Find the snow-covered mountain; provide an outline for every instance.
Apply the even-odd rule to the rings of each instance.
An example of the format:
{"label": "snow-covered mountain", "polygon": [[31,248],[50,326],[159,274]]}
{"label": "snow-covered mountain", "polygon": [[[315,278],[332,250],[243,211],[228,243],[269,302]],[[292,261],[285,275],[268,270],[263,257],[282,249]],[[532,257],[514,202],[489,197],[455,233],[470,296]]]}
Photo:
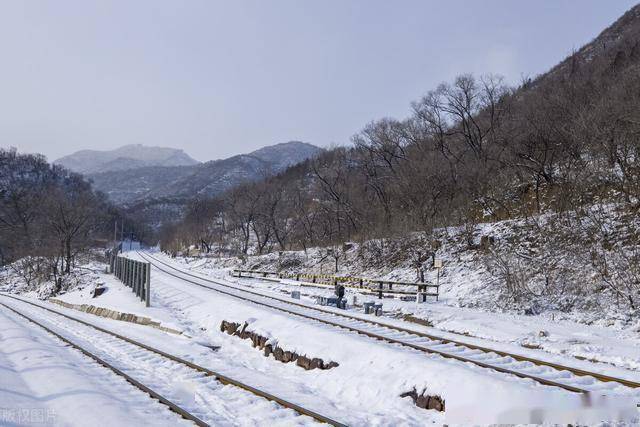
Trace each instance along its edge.
{"label": "snow-covered mountain", "polygon": [[113,171],[120,171],[152,166],[191,166],[199,163],[182,150],[173,148],[145,146],[137,144],[123,146],[114,150],[101,151],[97,150],[82,150],[59,159],[54,162],[63,166],[73,171],[87,175]]}
{"label": "snow-covered mountain", "polygon": [[[86,174],[94,183],[95,188],[107,194],[112,201],[127,205],[153,200],[187,200],[195,196],[214,196],[242,182],[254,181],[279,172],[290,166],[301,162],[318,154],[322,149],[310,144],[296,141],[292,141],[261,148],[248,154],[243,154],[224,159],[211,161],[194,165],[162,166],[123,167],[119,168],[111,167],[109,170]],[[133,161],[126,164],[134,165]]]}

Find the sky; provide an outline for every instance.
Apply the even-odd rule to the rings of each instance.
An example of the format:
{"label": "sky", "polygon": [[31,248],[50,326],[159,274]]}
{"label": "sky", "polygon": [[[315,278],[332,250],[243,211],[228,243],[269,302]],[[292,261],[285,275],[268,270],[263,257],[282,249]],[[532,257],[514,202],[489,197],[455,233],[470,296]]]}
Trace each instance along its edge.
{"label": "sky", "polygon": [[343,145],[369,122],[385,117],[404,118],[410,114],[410,103],[438,85],[462,73],[501,74],[511,85],[545,71],[594,37],[635,4],[631,1],[577,0],[465,0],[268,0],[202,0],[0,0],[0,147],[14,147],[23,152],[40,152],[52,160],[82,149],[110,150],[129,143],[180,148],[200,161],[222,158],[288,140],[300,140],[322,146]]}

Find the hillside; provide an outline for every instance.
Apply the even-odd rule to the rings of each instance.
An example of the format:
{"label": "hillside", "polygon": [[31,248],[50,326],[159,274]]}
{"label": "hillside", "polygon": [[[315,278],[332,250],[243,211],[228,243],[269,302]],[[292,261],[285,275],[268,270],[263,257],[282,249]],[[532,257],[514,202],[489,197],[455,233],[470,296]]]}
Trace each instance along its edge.
{"label": "hillside", "polygon": [[173,167],[151,166],[135,168],[119,171],[114,171],[91,174],[87,176],[93,181],[95,188],[103,192],[115,203],[130,203],[134,201],[144,199],[150,194],[175,182],[178,182],[188,177],[196,170],[197,166],[177,166]]}
{"label": "hillside", "polygon": [[257,158],[272,165],[272,168],[279,171],[316,155],[321,151],[314,145],[298,141],[291,141],[264,147],[249,153],[249,156]]}
{"label": "hillside", "polygon": [[[491,225],[483,244],[486,253],[451,266],[469,272],[472,277],[456,276],[456,284],[478,280],[466,288],[463,303],[490,309],[522,310],[532,314],[553,311],[597,314],[604,306],[611,317],[626,316],[637,318],[640,305],[640,250],[637,217],[640,206],[640,47],[640,6],[634,7],[594,39],[547,72],[514,88],[506,86],[499,77],[463,75],[444,83],[411,104],[412,114],[403,120],[385,118],[371,123],[353,137],[354,145],[326,151],[313,160],[268,179],[225,194],[223,205],[212,203],[217,222],[188,215],[173,239],[163,239],[173,252],[187,241],[206,250],[219,247],[222,254],[237,254],[242,261],[260,268],[249,256],[299,250],[296,262],[303,270],[311,269],[323,257],[310,257],[308,248],[322,248],[325,258],[346,243],[367,244],[367,250],[352,257],[358,262],[387,250],[381,241],[398,241],[389,254],[372,264],[378,277],[398,271],[394,259],[405,262],[403,276],[412,275],[411,258],[419,266],[427,266],[431,256],[450,258],[458,252],[473,254],[479,244],[478,230],[487,223],[506,230],[501,234]],[[357,262],[347,275],[371,269]]]}
{"label": "hillside", "polygon": [[255,181],[283,170],[290,165],[296,164],[320,153],[323,150],[310,144],[294,141],[261,148],[251,153],[239,155],[224,159],[211,161],[195,165],[175,166],[151,166],[89,174],[88,177],[93,181],[96,188],[106,194],[115,202],[129,205],[135,203],[160,199],[186,199],[197,196],[212,197],[242,182]]}
{"label": "hillside", "polygon": [[119,171],[152,166],[167,166],[165,167],[197,165],[199,162],[193,159],[182,150],[163,147],[153,147],[137,144],[123,146],[114,150],[101,151],[97,150],[83,150],[61,158],[53,162],[76,172],[86,175],[115,171]]}
{"label": "hillside", "polygon": [[579,67],[584,67],[593,62],[604,59],[611,64],[615,71],[637,62],[640,57],[640,5],[636,5],[628,11],[615,22],[604,30],[592,41],[582,47],[542,76],[537,80],[542,81],[563,76],[567,77],[576,72]]}

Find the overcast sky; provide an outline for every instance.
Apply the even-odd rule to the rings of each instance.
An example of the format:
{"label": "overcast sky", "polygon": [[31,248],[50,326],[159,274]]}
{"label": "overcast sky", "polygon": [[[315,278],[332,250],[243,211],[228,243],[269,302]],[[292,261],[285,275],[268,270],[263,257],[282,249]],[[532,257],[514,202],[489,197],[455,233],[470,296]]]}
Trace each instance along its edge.
{"label": "overcast sky", "polygon": [[593,38],[635,3],[627,0],[519,1],[298,0],[292,1],[134,0],[112,1],[82,0],[0,0],[0,147],[16,146],[20,151],[44,153],[52,160],[80,149],[110,149],[133,143],[181,148],[198,160],[222,158],[275,143],[296,139],[319,145],[344,144],[368,122],[385,116],[403,118],[409,113],[409,104],[437,84],[463,72],[503,74],[510,83],[517,83],[521,77],[538,75]]}

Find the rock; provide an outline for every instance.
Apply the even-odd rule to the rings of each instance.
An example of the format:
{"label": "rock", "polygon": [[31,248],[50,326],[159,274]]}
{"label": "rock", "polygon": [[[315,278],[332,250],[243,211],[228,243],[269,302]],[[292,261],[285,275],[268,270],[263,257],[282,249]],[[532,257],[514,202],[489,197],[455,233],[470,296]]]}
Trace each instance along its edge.
{"label": "rock", "polygon": [[416,397],[415,402],[414,402],[417,407],[424,409],[426,409],[429,401],[429,396],[420,395]]}
{"label": "rock", "polygon": [[281,361],[282,361],[284,353],[284,352],[280,347],[276,347],[275,349],[274,347],[273,353],[276,360]]}
{"label": "rock", "polygon": [[339,365],[338,363],[334,361],[330,361],[327,365],[322,368],[325,369],[331,369],[335,367],[338,367]]}
{"label": "rock", "polygon": [[445,402],[440,396],[436,395],[425,395],[423,391],[419,396],[415,388],[408,392],[403,393],[399,396],[402,398],[407,397],[411,397],[415,405],[420,408],[430,410],[434,410],[442,412],[445,410]]}
{"label": "rock", "polygon": [[330,369],[339,366],[338,363],[332,361],[328,363],[319,358],[312,359],[305,355],[300,355],[295,352],[285,350],[277,346],[274,347],[272,344],[267,344],[268,338],[247,330],[248,324],[246,321],[241,328],[240,324],[223,320],[220,325],[220,331],[225,332],[230,335],[237,336],[242,339],[250,339],[254,348],[258,347],[263,350],[264,357],[268,357],[273,354],[274,358],[279,361],[285,363],[296,362],[297,365],[307,370],[314,369]]}
{"label": "rock", "polygon": [[271,345],[272,344],[268,344],[264,346],[264,356],[267,357],[271,354],[273,353],[273,349]]}
{"label": "rock", "polygon": [[313,358],[310,363],[310,369],[314,369],[321,368],[323,364],[322,360],[319,358]]}
{"label": "rock", "polygon": [[439,396],[431,396],[428,401],[428,403],[426,407],[426,409],[434,410],[442,412],[444,412],[445,408],[445,403],[443,399]]}
{"label": "rock", "polygon": [[310,370],[310,359],[305,356],[301,356],[297,359],[296,364],[299,366],[305,369],[306,370]]}
{"label": "rock", "polygon": [[95,298],[105,293],[107,289],[108,288],[102,287],[97,287],[93,289],[93,294],[92,298]]}

